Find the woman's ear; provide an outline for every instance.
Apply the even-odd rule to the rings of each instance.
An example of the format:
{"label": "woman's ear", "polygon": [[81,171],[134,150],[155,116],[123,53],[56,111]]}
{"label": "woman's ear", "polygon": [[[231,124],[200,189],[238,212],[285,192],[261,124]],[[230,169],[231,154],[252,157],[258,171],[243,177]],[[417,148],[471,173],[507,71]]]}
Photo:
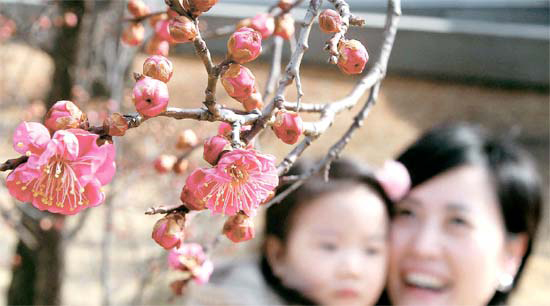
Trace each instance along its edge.
{"label": "woman's ear", "polygon": [[265,240],[265,252],[267,260],[273,272],[276,276],[280,278],[284,273],[285,265],[284,254],[285,252],[283,243],[280,239],[272,235],[268,235]]}
{"label": "woman's ear", "polygon": [[503,272],[513,278],[515,278],[521,264],[522,259],[525,254],[527,250],[528,242],[528,237],[526,233],[521,233],[519,234],[514,234],[510,236],[506,239],[505,252],[505,256],[504,263]]}

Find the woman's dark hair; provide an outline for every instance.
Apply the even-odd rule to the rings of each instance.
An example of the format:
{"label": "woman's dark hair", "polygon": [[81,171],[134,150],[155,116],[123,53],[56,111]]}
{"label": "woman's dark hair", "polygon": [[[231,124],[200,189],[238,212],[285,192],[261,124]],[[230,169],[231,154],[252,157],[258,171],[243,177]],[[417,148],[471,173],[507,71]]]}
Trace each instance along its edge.
{"label": "woman's dark hair", "polygon": [[498,199],[507,232],[511,234],[526,233],[528,237],[528,244],[512,288],[509,292],[503,292],[497,291],[490,301],[489,305],[505,303],[510,293],[516,286],[524,268],[526,261],[531,253],[541,216],[542,204],[542,197],[541,182],[533,162],[529,154],[509,139],[501,139],[493,137],[482,128],[465,123],[454,123],[438,126],[429,131],[422,136],[399,156],[398,160],[405,165],[409,172],[413,188],[444,172],[463,165],[470,165],[481,166],[486,169],[492,180]]}
{"label": "woman's dark hair", "polygon": [[[328,175],[329,181],[325,181],[321,175],[316,175],[310,178],[298,188],[290,193],[280,202],[269,207],[266,212],[265,236],[271,236],[280,240],[284,246],[295,221],[294,219],[298,211],[316,199],[331,193],[345,190],[356,185],[364,186],[375,192],[383,201],[390,217],[393,211],[393,204],[384,190],[371,171],[361,164],[345,159],[332,162]],[[289,304],[300,304],[311,305],[316,303],[294,290],[285,287],[279,278],[275,276],[267,259],[264,245],[261,261],[261,271],[266,282],[273,290]],[[286,175],[299,175],[304,173],[309,167],[308,163],[297,163]],[[276,192],[277,195],[287,189],[291,184],[286,184],[279,187]]]}

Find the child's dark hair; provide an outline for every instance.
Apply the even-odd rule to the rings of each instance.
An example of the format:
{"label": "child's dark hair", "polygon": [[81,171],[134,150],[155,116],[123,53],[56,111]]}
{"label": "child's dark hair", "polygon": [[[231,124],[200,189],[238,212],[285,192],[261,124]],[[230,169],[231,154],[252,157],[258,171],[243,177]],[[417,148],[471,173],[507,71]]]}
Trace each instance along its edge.
{"label": "child's dark hair", "polygon": [[[528,237],[528,245],[515,279],[512,290],[516,287],[526,262],[531,253],[534,239],[536,235],[541,216],[542,204],[541,182],[533,162],[529,154],[510,140],[493,138],[484,130],[479,127],[464,123],[454,123],[436,127],[422,136],[399,156],[398,160],[405,165],[410,174],[413,188],[434,177],[453,168],[464,165],[472,165],[481,166],[486,169],[492,179],[507,232],[511,234],[526,233]],[[510,292],[501,292],[497,291],[490,301],[491,305],[505,303]]]}
{"label": "child's dark hair", "polygon": [[[384,190],[371,171],[361,164],[345,159],[333,161],[328,173],[329,181],[325,181],[322,175],[316,175],[308,179],[303,185],[291,192],[279,203],[273,205],[267,209],[264,235],[278,238],[284,246],[295,221],[296,213],[306,205],[318,198],[334,192],[341,191],[354,186],[365,186],[377,194],[382,200],[390,217],[393,211],[393,204]],[[265,245],[262,252],[261,265],[262,275],[269,286],[289,304],[303,304],[310,305],[315,303],[294,290],[285,287],[279,278],[275,276],[267,259]],[[286,175],[301,175],[309,168],[307,164],[303,162],[294,166]],[[287,189],[290,184],[280,186],[277,190],[277,194]]]}

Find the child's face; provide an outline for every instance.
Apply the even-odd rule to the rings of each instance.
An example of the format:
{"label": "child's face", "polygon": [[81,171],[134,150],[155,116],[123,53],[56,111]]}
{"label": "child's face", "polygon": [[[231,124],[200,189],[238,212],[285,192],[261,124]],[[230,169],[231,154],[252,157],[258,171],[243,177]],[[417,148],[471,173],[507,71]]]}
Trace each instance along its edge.
{"label": "child's face", "polygon": [[348,189],[324,195],[301,208],[294,217],[292,228],[279,260],[274,263],[274,271],[287,287],[296,289],[317,303],[328,305],[371,305],[376,302],[385,284],[387,263],[387,245],[388,217],[384,204],[380,198],[364,186],[354,185]]}

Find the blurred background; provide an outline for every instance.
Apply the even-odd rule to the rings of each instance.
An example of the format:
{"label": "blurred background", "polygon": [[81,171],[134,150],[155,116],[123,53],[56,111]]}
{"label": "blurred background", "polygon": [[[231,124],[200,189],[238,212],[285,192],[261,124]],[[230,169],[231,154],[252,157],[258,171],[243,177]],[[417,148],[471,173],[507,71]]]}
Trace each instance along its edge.
{"label": "blurred background", "polygon": [[[343,153],[378,167],[386,159],[395,156],[424,130],[438,123],[451,120],[464,120],[482,124],[498,134],[512,135],[536,157],[544,181],[547,201],[549,180],[549,47],[550,43],[549,2],[544,0],[403,0],[403,15],[378,103]],[[170,302],[168,285],[170,276],[165,267],[165,252],[150,239],[152,226],[159,217],[143,215],[147,207],[177,203],[186,176],[172,173],[161,175],[154,171],[153,162],[161,153],[180,154],[174,146],[178,132],[191,127],[202,140],[216,133],[217,124],[156,118],[116,139],[118,173],[107,189],[108,199],[104,205],[65,219],[40,213],[11,199],[4,186],[0,187],[0,303],[4,304],[38,295],[40,289],[24,289],[29,280],[44,279],[61,284],[55,291],[44,293],[44,299],[32,300],[36,305],[58,300],[65,304],[157,304]],[[86,111],[92,124],[99,125],[111,111],[134,112],[130,94],[133,83],[130,73],[139,71],[146,56],[142,47],[129,47],[120,43],[120,34],[125,25],[122,19],[128,15],[124,1],[62,1],[0,0],[0,160],[17,157],[10,144],[13,131],[21,120],[41,120],[47,107],[58,100],[70,99]],[[301,69],[305,103],[327,103],[345,96],[354,86],[359,78],[342,75],[335,66],[328,65],[323,46],[328,37],[314,25],[310,38],[310,46]],[[169,84],[171,106],[200,108],[207,75],[190,44],[171,46],[169,58],[174,63],[174,75]],[[512,305],[545,305],[550,298],[550,220],[548,207],[535,251]],[[352,28],[348,35],[366,44],[373,64],[377,59],[384,24],[386,0],[348,0],[353,13],[366,19],[366,28]],[[218,4],[201,19],[206,32],[267,10],[276,1],[258,0],[220,0]],[[340,115],[330,130],[312,145],[304,155],[313,158],[322,156],[350,125],[357,107]],[[213,255],[214,263],[222,263],[257,249],[261,237],[235,246],[224,239]],[[199,215],[192,221],[205,226],[191,228],[190,240],[205,241],[218,233],[205,228],[221,229],[223,219]],[[293,147],[275,141],[271,132],[265,132],[260,139],[261,149],[282,159]],[[270,69],[271,47],[259,59],[247,65],[254,73],[262,89]],[[227,38],[223,36],[206,40],[216,62],[224,58]],[[189,169],[203,165],[201,149],[189,156]],[[217,92],[220,103],[233,107],[239,106],[222,89]],[[153,12],[166,8],[163,0],[147,0]],[[34,276],[25,269],[26,257],[41,270]],[[296,21],[303,19],[306,5],[292,11]],[[28,248],[19,240],[32,240],[39,248]],[[286,43],[283,66],[290,52]],[[288,97],[292,102],[296,92],[288,90]],[[148,26],[147,37],[153,32]]]}

